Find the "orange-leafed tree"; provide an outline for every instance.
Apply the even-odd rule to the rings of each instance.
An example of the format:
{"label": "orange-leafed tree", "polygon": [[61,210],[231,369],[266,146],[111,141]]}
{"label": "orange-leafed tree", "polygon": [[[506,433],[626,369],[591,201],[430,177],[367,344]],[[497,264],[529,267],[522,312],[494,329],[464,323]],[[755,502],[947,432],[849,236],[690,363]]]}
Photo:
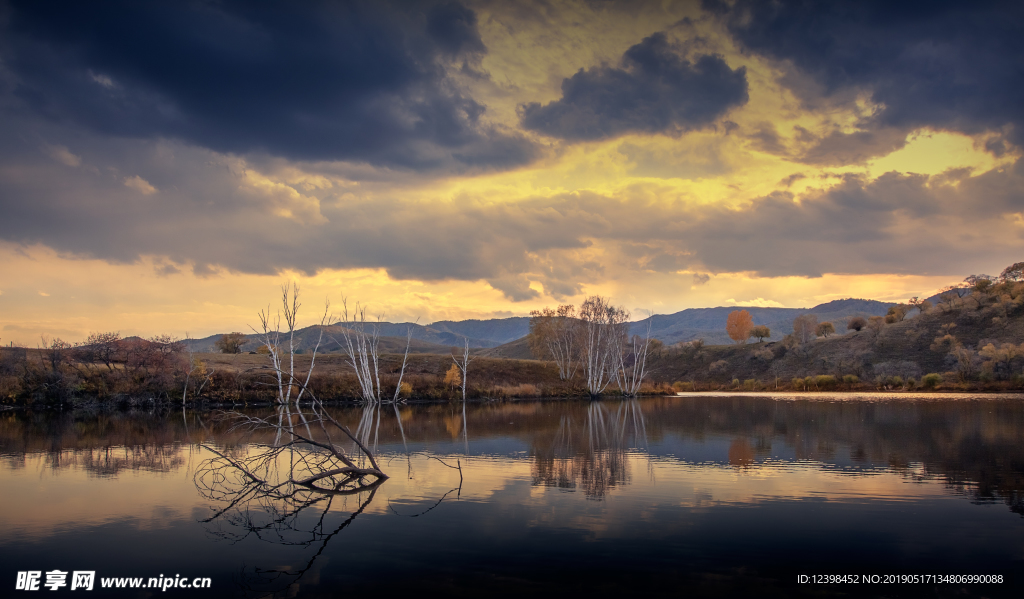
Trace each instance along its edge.
{"label": "orange-leafed tree", "polygon": [[457,385],[461,382],[462,376],[461,371],[456,364],[452,364],[451,368],[447,372],[444,379],[444,384],[454,390]]}
{"label": "orange-leafed tree", "polygon": [[726,330],[730,338],[738,343],[745,343],[750,336],[753,325],[752,317],[747,310],[737,310],[730,313],[727,318]]}

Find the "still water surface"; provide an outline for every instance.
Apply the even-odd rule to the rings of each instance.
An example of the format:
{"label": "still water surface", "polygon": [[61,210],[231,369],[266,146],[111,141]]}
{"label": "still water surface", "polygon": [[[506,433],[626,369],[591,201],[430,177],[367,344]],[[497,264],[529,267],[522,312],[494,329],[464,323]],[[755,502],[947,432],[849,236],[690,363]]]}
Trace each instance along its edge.
{"label": "still water surface", "polygon": [[[33,595],[14,591],[16,571],[93,570],[105,577],[210,577],[210,591],[168,589],[175,596],[331,596],[364,593],[379,596],[701,596],[1021,596],[1024,579],[1024,396],[743,397],[731,395],[580,402],[549,401],[481,404],[387,406],[378,411],[338,408],[331,411],[376,447],[381,467],[392,477],[372,491],[322,499],[288,513],[258,497],[212,493],[197,486],[193,477],[213,455],[203,445],[240,456],[264,438],[243,435],[210,413],[0,413],[0,596]],[[1002,575],[1003,584],[863,584],[863,575]],[[857,574],[860,584],[813,585],[796,583],[800,574]],[[154,596],[154,590],[98,589],[85,596]],[[463,466],[461,475],[434,458]]]}

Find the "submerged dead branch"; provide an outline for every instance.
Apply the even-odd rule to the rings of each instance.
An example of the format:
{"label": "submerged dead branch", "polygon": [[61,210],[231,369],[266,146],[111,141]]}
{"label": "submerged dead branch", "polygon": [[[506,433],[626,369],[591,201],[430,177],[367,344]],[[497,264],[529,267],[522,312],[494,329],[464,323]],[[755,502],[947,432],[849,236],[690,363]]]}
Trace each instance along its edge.
{"label": "submerged dead branch", "polygon": [[[231,430],[246,430],[254,433],[273,432],[273,443],[254,443],[237,450],[200,445],[214,456],[202,462],[196,469],[194,482],[201,495],[219,506],[201,522],[209,526],[212,534],[236,543],[250,536],[278,544],[306,546],[320,544],[320,549],[303,569],[292,571],[257,569],[245,584],[256,590],[265,590],[269,584],[294,584],[312,565],[330,539],[350,524],[371,502],[377,489],[388,477],[380,468],[374,455],[348,428],[329,414],[315,397],[311,395],[312,401],[307,412],[297,405],[286,403],[279,405],[274,415],[265,418],[234,412],[221,415],[234,423]],[[356,498],[360,505],[334,531],[325,531],[327,516],[340,500],[344,509],[348,497]],[[311,529],[309,513],[320,515]]]}

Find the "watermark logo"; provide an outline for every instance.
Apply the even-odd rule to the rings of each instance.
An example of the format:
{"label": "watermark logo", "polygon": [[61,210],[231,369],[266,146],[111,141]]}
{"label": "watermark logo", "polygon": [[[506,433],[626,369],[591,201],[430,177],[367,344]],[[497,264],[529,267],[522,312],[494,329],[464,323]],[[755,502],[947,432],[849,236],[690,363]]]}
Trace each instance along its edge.
{"label": "watermark logo", "polygon": [[[17,571],[15,590],[28,591],[48,590],[55,591],[67,587],[72,591],[81,590],[92,591],[97,580],[95,571],[70,571],[70,587],[68,579],[69,572],[56,569],[48,571]],[[122,577],[100,578],[99,588],[140,588],[159,589],[163,592],[172,589],[210,588],[213,582],[209,577],[184,578],[177,574],[173,577],[161,575],[157,577]]]}

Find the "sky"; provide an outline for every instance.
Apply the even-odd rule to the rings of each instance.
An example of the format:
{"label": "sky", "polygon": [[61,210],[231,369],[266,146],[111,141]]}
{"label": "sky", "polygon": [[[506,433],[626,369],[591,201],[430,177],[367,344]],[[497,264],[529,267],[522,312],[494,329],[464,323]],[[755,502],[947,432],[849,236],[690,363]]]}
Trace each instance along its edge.
{"label": "sky", "polygon": [[1017,2],[606,1],[268,2],[237,1],[63,2],[0,0],[0,344],[38,345],[42,336],[80,342],[92,331],[197,337],[255,326],[260,308],[276,309],[282,283],[295,281],[301,289],[300,325],[316,322],[329,299],[335,312],[346,297],[395,322],[509,317],[599,294],[639,316],[698,307],[743,305],[805,307],[848,296],[893,301],[928,295],[971,274],[993,274],[1024,258],[1024,50],[1024,4]]}

